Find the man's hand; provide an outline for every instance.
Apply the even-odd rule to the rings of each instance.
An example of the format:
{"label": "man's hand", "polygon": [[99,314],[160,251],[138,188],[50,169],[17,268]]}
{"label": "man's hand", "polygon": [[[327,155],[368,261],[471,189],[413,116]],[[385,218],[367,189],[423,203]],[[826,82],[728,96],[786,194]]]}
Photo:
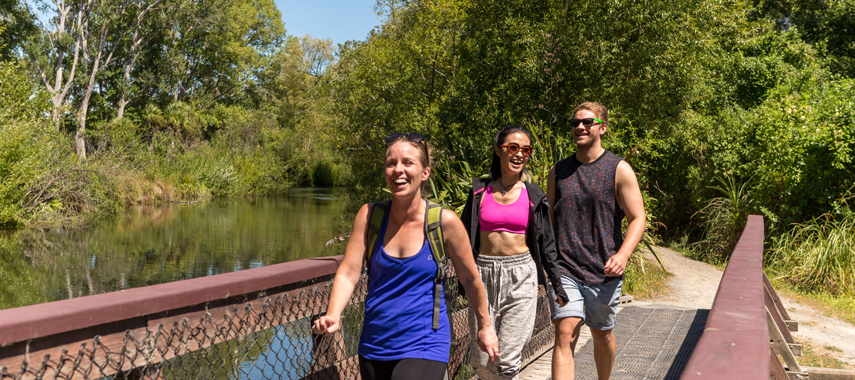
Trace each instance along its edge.
{"label": "man's hand", "polygon": [[477,344],[480,350],[488,354],[489,358],[489,364],[492,364],[498,357],[498,339],[494,329],[492,327],[480,329],[478,333],[478,340]]}
{"label": "man's hand", "polygon": [[605,264],[604,269],[604,274],[609,277],[619,277],[624,273],[629,256],[630,255],[614,254]]}

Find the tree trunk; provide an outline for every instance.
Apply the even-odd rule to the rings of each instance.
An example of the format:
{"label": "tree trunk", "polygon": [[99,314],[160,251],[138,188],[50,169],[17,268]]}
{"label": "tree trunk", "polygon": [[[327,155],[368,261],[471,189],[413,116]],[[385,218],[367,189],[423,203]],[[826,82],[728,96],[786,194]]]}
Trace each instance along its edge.
{"label": "tree trunk", "polygon": [[130,100],[126,100],[125,97],[125,91],[122,91],[120,99],[118,103],[117,118],[122,118],[123,116],[124,111],[126,107],[130,102]]}
{"label": "tree trunk", "polygon": [[62,99],[60,98],[61,94],[59,93],[54,93],[52,97],[52,101],[53,105],[51,112],[51,121],[57,131],[60,131],[61,125],[61,113]]}
{"label": "tree trunk", "polygon": [[86,160],[86,151],[84,135],[85,129],[85,118],[79,122],[75,135],[74,140],[75,144],[76,152],[78,156],[81,160]]}
{"label": "tree trunk", "polygon": [[[96,77],[101,68],[100,65],[101,57],[106,37],[106,31],[102,31],[102,38],[89,76],[89,80],[85,88],[77,114],[77,126],[75,136],[76,153],[81,160],[86,160],[86,155],[85,137],[86,121],[88,114],[88,107],[94,87]],[[107,61],[111,59],[108,56]]]}
{"label": "tree trunk", "polygon": [[159,4],[161,0],[155,0],[143,10],[139,14],[133,26],[132,39],[131,37],[132,44],[129,53],[130,59],[126,60],[123,66],[123,80],[118,103],[117,118],[122,118],[126,107],[130,103],[134,96],[128,96],[129,87],[131,84],[131,72],[140,54],[139,47],[144,43],[148,43],[153,36],[145,36],[143,32],[143,19]]}
{"label": "tree trunk", "polygon": [[[52,23],[53,29],[44,24],[44,32],[51,44],[51,50],[55,54],[52,58],[48,54],[48,64],[43,67],[39,58],[41,52],[24,48],[41,78],[45,88],[51,97],[53,107],[51,111],[51,121],[56,129],[60,130],[63,111],[62,109],[67,103],[67,97],[74,80],[83,42],[84,34],[81,25],[88,19],[88,9],[84,6],[62,2],[56,2],[55,24]],[[65,57],[68,53],[72,58],[71,66],[68,71],[69,78],[63,78],[66,66]],[[63,37],[70,34],[74,36],[73,44],[65,45],[59,42],[63,41]],[[54,75],[51,79],[48,75],[49,71]],[[81,31],[75,35],[74,31]]]}

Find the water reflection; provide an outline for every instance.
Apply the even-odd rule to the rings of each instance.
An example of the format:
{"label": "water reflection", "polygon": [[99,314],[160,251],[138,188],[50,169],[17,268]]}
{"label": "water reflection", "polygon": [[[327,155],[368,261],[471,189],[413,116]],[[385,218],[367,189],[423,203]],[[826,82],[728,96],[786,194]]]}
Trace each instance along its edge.
{"label": "water reflection", "polygon": [[103,221],[90,228],[77,230],[23,230],[0,234],[0,277],[5,285],[0,288],[0,308],[7,308],[235,271],[311,257],[335,255],[343,253],[343,243],[325,247],[324,243],[341,230],[337,223],[345,205],[344,192],[332,189],[297,189],[282,197],[227,199],[198,204],[175,204],[135,207],[118,217]]}

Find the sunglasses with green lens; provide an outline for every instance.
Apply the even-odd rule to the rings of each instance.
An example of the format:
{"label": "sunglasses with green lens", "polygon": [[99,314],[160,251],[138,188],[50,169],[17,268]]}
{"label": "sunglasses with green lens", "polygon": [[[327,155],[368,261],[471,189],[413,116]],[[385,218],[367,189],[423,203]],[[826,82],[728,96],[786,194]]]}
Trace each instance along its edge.
{"label": "sunglasses with green lens", "polygon": [[596,120],[597,125],[603,123],[603,121],[599,119],[595,118],[591,118],[577,119],[574,118],[570,120],[570,126],[571,128],[575,128],[579,123],[582,123],[584,127],[588,128],[594,125]]}

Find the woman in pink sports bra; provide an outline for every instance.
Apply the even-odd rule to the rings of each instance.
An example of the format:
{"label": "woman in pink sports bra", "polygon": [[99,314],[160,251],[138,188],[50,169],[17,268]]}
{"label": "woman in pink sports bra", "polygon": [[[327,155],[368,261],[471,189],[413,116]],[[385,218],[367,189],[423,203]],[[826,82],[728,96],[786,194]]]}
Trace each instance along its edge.
{"label": "woman in pink sports bra", "polygon": [[490,318],[498,336],[500,349],[498,358],[490,365],[489,358],[476,349],[472,349],[472,364],[479,379],[517,379],[521,368],[521,353],[533,331],[537,306],[538,284],[546,286],[547,276],[562,305],[567,302],[567,296],[561,284],[554,237],[548,212],[549,206],[544,191],[530,181],[526,166],[533,151],[531,144],[532,134],[522,126],[508,125],[502,129],[494,139],[492,160],[488,179],[475,178],[461,218],[468,232],[476,264],[486,291]]}

